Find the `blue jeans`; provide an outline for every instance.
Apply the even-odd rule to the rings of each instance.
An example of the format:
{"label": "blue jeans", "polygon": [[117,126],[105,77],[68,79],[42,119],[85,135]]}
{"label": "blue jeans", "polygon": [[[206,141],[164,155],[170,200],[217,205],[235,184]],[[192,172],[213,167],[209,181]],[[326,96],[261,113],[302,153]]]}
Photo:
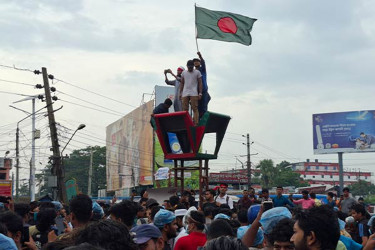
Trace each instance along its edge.
{"label": "blue jeans", "polygon": [[202,97],[198,104],[199,115],[200,119],[208,109],[208,104],[211,99],[211,98],[208,92],[206,91],[204,92],[202,92]]}

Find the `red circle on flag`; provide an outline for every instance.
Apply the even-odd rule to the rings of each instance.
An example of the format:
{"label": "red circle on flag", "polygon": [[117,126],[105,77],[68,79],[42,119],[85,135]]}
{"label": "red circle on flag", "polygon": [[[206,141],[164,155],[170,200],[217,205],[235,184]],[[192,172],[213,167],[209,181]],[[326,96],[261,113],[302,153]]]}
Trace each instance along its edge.
{"label": "red circle on flag", "polygon": [[234,20],[230,17],[224,17],[219,19],[217,25],[222,32],[226,33],[230,33],[235,34],[237,32],[238,28]]}

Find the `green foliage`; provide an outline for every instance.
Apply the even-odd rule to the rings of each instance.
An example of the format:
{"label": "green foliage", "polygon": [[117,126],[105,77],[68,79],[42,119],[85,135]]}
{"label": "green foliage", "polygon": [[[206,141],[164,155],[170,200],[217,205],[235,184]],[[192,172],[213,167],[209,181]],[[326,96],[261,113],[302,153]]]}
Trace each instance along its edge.
{"label": "green foliage", "polygon": [[78,186],[80,192],[87,194],[88,188],[88,176],[90,163],[91,151],[92,149],[93,153],[92,182],[91,190],[93,196],[97,196],[98,189],[102,189],[106,187],[106,148],[98,146],[88,147],[83,149],[75,150],[69,155],[69,158],[64,158],[63,164],[65,169],[65,181],[72,178],[76,179]]}
{"label": "green foliage", "polygon": [[260,173],[255,174],[255,177],[260,179],[260,184],[264,187],[271,188],[269,187],[284,186],[292,186],[299,187],[309,185],[300,178],[300,174],[295,172],[289,167],[290,163],[286,161],[283,161],[275,166],[274,165],[273,161],[269,159],[261,160],[259,164],[256,168],[260,169]]}
{"label": "green foliage", "polygon": [[[77,182],[79,191],[83,193],[87,194],[88,188],[88,177],[90,162],[91,150],[93,150],[92,184],[91,188],[92,196],[97,196],[98,192],[98,189],[102,189],[106,188],[106,147],[95,146],[93,147],[87,147],[82,149],[74,150],[68,157],[64,157],[63,162],[63,166],[65,170],[65,181],[66,181],[72,178],[75,178]],[[48,187],[48,178],[51,174],[51,165],[48,165],[43,169],[41,174],[37,174],[36,177],[37,183],[40,183],[40,195],[42,196],[52,191]]]}
{"label": "green foliage", "polygon": [[349,186],[350,191],[353,195],[354,196],[366,196],[370,194],[375,194],[375,185],[365,181],[361,180],[357,181],[359,182],[353,184]]}

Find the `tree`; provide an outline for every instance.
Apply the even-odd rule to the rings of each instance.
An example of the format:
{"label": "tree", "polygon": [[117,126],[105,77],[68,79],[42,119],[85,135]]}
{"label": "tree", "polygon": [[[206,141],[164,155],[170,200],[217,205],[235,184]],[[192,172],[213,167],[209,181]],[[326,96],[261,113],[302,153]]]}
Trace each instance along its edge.
{"label": "tree", "polygon": [[361,180],[359,180],[359,181],[349,186],[348,187],[353,196],[366,196],[370,194],[375,194],[375,185],[365,181]]}
{"label": "tree", "polygon": [[289,167],[290,163],[286,161],[283,161],[275,166],[274,168],[273,161],[269,159],[261,160],[259,164],[256,168],[260,168],[260,173],[256,174],[255,176],[260,178],[260,182],[263,187],[282,186],[293,186],[297,187],[306,186],[309,184],[306,182],[304,182],[299,173],[295,172]]}
{"label": "tree", "polygon": [[[93,157],[92,180],[92,195],[95,196],[97,195],[99,189],[103,189],[106,188],[106,147],[95,146],[91,147],[87,147],[82,149],[74,150],[68,157],[64,157],[63,162],[63,166],[65,170],[65,181],[66,181],[72,178],[76,179],[78,186],[80,192],[87,194],[88,188],[88,176],[90,163],[91,151],[93,149]],[[36,175],[36,180],[40,187],[40,194],[41,196],[51,192],[51,190],[48,186],[48,176],[51,176],[51,165],[47,165],[42,171],[42,173]]]}
{"label": "tree", "polygon": [[68,158],[64,158],[63,163],[65,170],[65,181],[66,181],[72,178],[76,179],[78,186],[80,192],[87,194],[88,188],[88,176],[90,164],[91,150],[93,151],[92,183],[91,189],[93,196],[97,195],[99,189],[105,188],[106,182],[106,147],[95,146],[93,147],[88,147],[83,149],[75,150],[70,154]]}

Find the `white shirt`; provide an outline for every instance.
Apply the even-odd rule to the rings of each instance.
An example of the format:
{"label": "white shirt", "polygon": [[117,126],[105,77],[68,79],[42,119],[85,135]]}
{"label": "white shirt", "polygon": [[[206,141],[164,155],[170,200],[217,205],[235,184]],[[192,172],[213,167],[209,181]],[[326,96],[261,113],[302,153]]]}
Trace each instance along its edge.
{"label": "white shirt", "polygon": [[202,76],[199,70],[193,69],[193,71],[191,72],[187,70],[183,71],[181,77],[183,80],[184,78],[184,87],[182,91],[182,97],[191,96],[198,96],[198,79],[202,77]]}
{"label": "white shirt", "polygon": [[220,203],[221,204],[229,204],[227,205],[231,208],[229,209],[233,209],[233,201],[229,196],[228,201],[227,203],[227,199],[228,195],[226,194],[222,197],[220,197],[220,195],[215,198],[215,201]]}

